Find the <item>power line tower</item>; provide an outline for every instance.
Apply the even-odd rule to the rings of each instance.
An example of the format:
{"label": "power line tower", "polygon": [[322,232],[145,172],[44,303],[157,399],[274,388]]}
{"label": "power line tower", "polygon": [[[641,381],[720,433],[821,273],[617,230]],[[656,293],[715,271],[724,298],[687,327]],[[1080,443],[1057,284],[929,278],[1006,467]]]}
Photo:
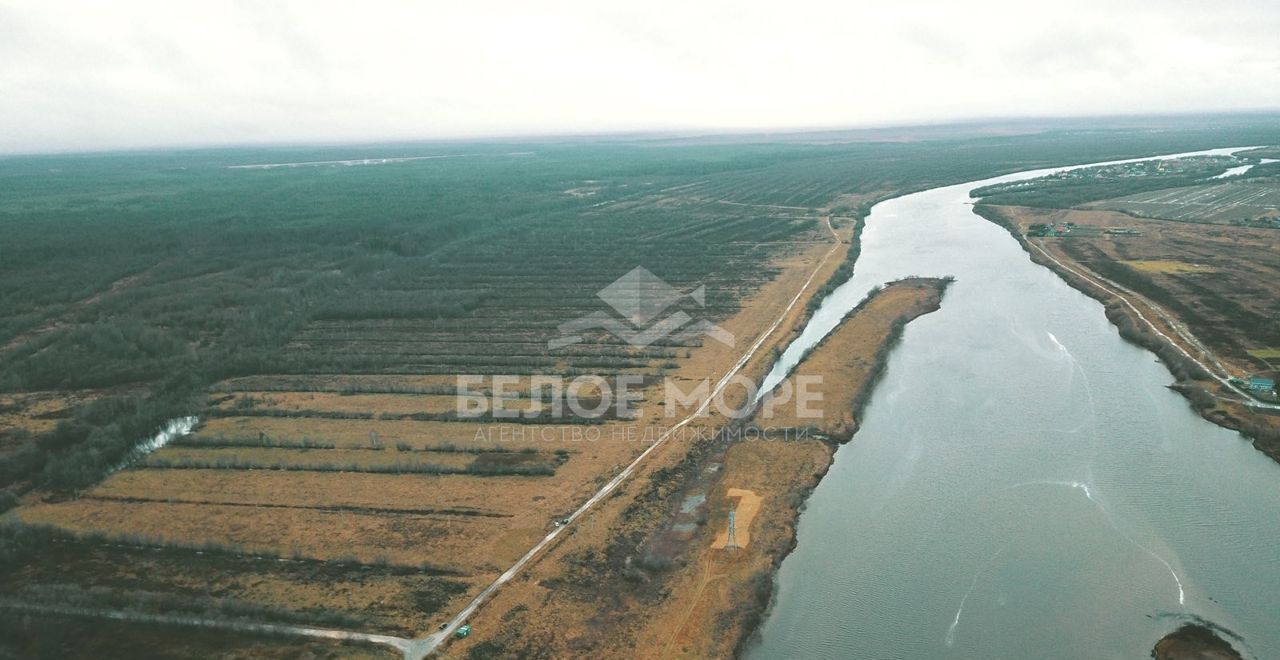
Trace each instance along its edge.
{"label": "power line tower", "polygon": [[727,538],[725,548],[728,549],[738,549],[739,547],[736,537],[736,509],[732,509],[729,513]]}

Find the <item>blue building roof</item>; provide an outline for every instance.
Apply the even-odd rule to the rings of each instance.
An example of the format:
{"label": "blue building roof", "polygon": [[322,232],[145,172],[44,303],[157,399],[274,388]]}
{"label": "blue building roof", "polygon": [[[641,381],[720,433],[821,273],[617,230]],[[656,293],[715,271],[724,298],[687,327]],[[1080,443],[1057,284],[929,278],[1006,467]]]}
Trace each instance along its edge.
{"label": "blue building roof", "polygon": [[1273,378],[1251,377],[1248,382],[1249,389],[1257,391],[1270,391],[1275,389],[1275,381]]}

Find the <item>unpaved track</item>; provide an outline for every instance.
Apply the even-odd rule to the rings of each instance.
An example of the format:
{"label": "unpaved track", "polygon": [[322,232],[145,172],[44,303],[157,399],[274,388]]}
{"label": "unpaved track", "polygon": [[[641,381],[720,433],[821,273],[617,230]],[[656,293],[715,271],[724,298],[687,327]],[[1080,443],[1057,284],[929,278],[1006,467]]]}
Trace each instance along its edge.
{"label": "unpaved track", "polygon": [[704,552],[704,562],[703,574],[698,586],[693,593],[690,604],[676,627],[659,657],[664,659],[672,657],[672,651],[680,635],[701,599],[703,593],[710,582],[723,576],[718,575],[712,575],[712,568],[714,564],[714,550],[710,549]]}

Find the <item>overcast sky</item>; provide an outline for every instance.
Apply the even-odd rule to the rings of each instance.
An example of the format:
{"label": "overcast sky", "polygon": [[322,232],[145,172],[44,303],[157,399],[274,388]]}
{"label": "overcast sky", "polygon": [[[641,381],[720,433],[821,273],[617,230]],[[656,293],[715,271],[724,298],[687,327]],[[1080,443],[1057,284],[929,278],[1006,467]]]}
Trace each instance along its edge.
{"label": "overcast sky", "polygon": [[853,127],[1005,116],[1051,116],[1280,108],[1280,2],[1273,0],[1074,0],[1058,2],[971,0],[729,1],[475,0],[245,2],[0,0],[0,153],[217,143],[369,140],[630,130]]}

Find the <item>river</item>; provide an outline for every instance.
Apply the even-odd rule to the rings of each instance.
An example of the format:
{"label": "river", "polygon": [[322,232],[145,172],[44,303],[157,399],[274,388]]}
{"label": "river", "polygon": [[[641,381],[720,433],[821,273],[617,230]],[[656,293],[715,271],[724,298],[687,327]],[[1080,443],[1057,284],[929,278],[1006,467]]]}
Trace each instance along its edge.
{"label": "river", "polygon": [[[829,472],[812,494],[798,522],[798,544],[776,576],[775,601],[747,655],[752,658],[1145,658],[1161,635],[1198,616],[1236,632],[1235,646],[1254,658],[1280,658],[1280,468],[1239,436],[1200,419],[1169,386],[1174,379],[1152,354],[1123,341],[1104,316],[1102,305],[1069,287],[1049,270],[1033,263],[1006,231],[973,214],[968,191],[985,185],[1042,176],[1056,167],[924,191],[879,203],[867,219],[854,277],[830,295],[768,376],[760,391],[767,391],[874,286],[909,275],[956,276],[939,311],[911,322],[896,348],[853,440],[839,449]],[[1226,154],[1243,147],[1194,153]]]}
{"label": "river", "polygon": [[1257,165],[1264,165],[1276,162],[1280,162],[1275,159],[1270,159],[1262,158],[1255,164],[1249,164],[1228,169],[1223,173],[1209,178],[1214,179],[1221,179],[1233,177],[1245,174],[1250,170]]}

